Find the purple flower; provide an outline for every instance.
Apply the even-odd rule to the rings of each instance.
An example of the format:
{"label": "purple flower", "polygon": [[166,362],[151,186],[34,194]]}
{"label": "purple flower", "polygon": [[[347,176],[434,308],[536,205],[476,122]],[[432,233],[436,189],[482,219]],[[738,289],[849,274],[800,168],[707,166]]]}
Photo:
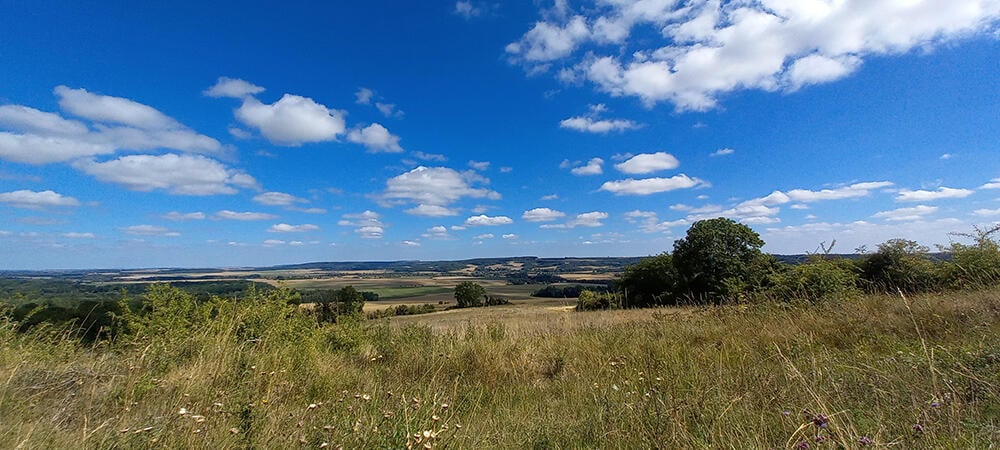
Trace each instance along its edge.
{"label": "purple flower", "polygon": [[859,444],[863,446],[873,445],[874,442],[870,438],[866,436],[862,436],[859,440]]}
{"label": "purple flower", "polygon": [[805,441],[800,441],[793,447],[797,450],[808,450],[810,447],[809,443]]}
{"label": "purple flower", "polygon": [[913,425],[912,429],[915,434],[922,434],[924,431],[924,427],[920,424],[918,423]]}
{"label": "purple flower", "polygon": [[827,428],[829,422],[829,418],[822,414],[816,414],[812,419],[812,423],[818,427],[823,429]]}

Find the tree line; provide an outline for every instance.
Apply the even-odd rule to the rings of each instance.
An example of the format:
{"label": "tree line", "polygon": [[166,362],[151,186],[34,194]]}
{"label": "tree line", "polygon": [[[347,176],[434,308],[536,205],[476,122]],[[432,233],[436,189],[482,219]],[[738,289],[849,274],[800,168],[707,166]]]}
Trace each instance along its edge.
{"label": "tree line", "polygon": [[759,235],[747,226],[726,218],[717,218],[694,222],[685,237],[676,241],[671,252],[647,258],[625,269],[612,292],[581,292],[578,302],[578,310],[690,304],[719,304],[762,299],[814,301],[849,298],[866,293],[915,293],[990,287],[1000,285],[1000,247],[994,237],[1000,230],[1000,226],[986,229],[976,228],[970,233],[955,233],[954,237],[970,239],[971,245],[955,242],[939,249],[948,256],[940,260],[931,259],[929,248],[907,239],[892,239],[879,245],[875,251],[851,259],[829,255],[829,247],[824,253],[811,255],[805,262],[793,265],[785,264],[760,249],[765,245]]}

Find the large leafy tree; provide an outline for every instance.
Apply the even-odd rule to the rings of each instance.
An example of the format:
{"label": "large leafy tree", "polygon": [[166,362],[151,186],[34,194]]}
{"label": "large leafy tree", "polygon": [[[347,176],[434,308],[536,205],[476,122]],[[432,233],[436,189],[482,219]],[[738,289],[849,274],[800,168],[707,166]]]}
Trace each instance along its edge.
{"label": "large leafy tree", "polygon": [[671,255],[667,253],[643,259],[639,262],[626,268],[617,284],[618,289],[622,291],[626,298],[628,307],[642,307],[673,303],[675,298],[673,294],[677,278],[677,274]]}
{"label": "large leafy tree", "polygon": [[458,307],[462,308],[467,307],[473,307],[482,306],[486,293],[485,289],[477,283],[469,281],[465,281],[456,286],[454,294]]}
{"label": "large leafy tree", "polygon": [[776,263],[760,250],[764,243],[760,236],[747,226],[726,218],[717,218],[695,222],[689,229],[686,237],[674,242],[673,263],[677,272],[680,291],[696,302],[721,302],[737,298],[742,294],[748,293],[762,286]]}

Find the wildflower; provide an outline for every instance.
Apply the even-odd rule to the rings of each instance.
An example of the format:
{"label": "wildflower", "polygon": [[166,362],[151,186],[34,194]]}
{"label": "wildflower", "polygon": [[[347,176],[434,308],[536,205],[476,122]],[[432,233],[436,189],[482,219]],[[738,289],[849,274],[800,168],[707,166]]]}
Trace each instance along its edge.
{"label": "wildflower", "polygon": [[785,411],[782,411],[782,415],[785,416],[789,416],[791,415],[791,411],[787,410],[783,410]]}
{"label": "wildflower", "polygon": [[440,420],[440,417],[436,415],[433,415],[432,418],[433,421],[436,422]]}
{"label": "wildflower", "polygon": [[863,446],[873,445],[873,440],[866,436],[863,436],[859,438],[859,444]]}
{"label": "wildflower", "polygon": [[317,404],[313,403],[312,403],[308,405],[308,409],[311,410],[315,409],[319,406]]}
{"label": "wildflower", "polygon": [[367,401],[369,401],[371,398],[371,396],[367,394],[365,394],[361,396],[362,400]]}
{"label": "wildflower", "polygon": [[182,416],[188,414],[188,410],[184,407],[181,407],[178,412],[178,414]]}
{"label": "wildflower", "polygon": [[924,432],[924,428],[921,424],[917,423],[912,426],[912,429],[915,434],[923,434]]}
{"label": "wildflower", "polygon": [[799,450],[808,450],[810,447],[809,443],[805,441],[799,441],[794,447],[794,449]]}
{"label": "wildflower", "polygon": [[812,423],[818,427],[824,429],[828,427],[829,419],[828,417],[822,414],[816,414],[812,419]]}
{"label": "wildflower", "polygon": [[931,408],[938,408],[940,405],[940,403],[936,401],[935,401],[930,404]]}
{"label": "wildflower", "polygon": [[443,410],[447,410],[449,408],[449,404],[445,403],[442,403],[441,405],[441,409]]}

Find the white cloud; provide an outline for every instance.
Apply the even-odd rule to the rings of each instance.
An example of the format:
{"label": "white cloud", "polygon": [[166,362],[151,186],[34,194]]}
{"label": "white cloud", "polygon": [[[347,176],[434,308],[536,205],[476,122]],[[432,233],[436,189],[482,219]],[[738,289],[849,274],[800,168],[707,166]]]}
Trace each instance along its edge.
{"label": "white cloud", "polygon": [[491,239],[495,238],[495,235],[491,233],[484,233],[486,234],[481,234],[474,237],[474,239],[479,240]]}
{"label": "white cloud", "polygon": [[119,184],[131,190],[142,191],[165,190],[174,194],[199,196],[219,194],[235,194],[238,188],[257,188],[257,181],[247,174],[227,167],[217,161],[199,155],[187,155],[165,154],[160,156],[146,155],[135,155],[125,156],[105,162],[99,162],[92,160],[75,162],[74,167],[104,182]]}
{"label": "white cloud", "polygon": [[980,189],[1000,189],[1000,178],[995,178],[990,181],[990,182],[983,185],[978,188]]}
{"label": "white cloud", "polygon": [[517,239],[520,237],[516,234],[503,234],[502,237],[503,239],[514,240],[512,239]]}
{"label": "white cloud", "polygon": [[161,217],[164,219],[174,221],[181,221],[202,220],[206,218],[205,214],[201,212],[182,213],[175,211],[166,214]]}
{"label": "white cloud", "polygon": [[578,167],[573,168],[570,172],[574,175],[581,176],[594,175],[598,175],[603,173],[602,166],[604,162],[602,158],[595,157],[588,161],[586,165]]}
{"label": "white cloud", "polygon": [[282,240],[272,239],[267,239],[269,240],[264,240],[262,244],[266,247],[278,246],[286,244],[286,241]]}
{"label": "white cloud", "polygon": [[68,136],[88,134],[89,130],[86,125],[78,121],[65,119],[58,114],[40,111],[36,109],[19,105],[0,105],[0,126],[14,130],[45,135],[57,135]]}
{"label": "white cloud", "polygon": [[369,105],[372,101],[374,94],[373,90],[366,88],[360,88],[355,94],[357,104]]}
{"label": "white cloud", "polygon": [[273,233],[302,232],[316,231],[320,229],[317,225],[311,224],[292,225],[283,223],[279,223],[271,226],[267,231]]}
{"label": "white cloud", "polygon": [[67,161],[81,157],[111,153],[115,151],[114,147],[105,143],[96,143],[70,137],[45,136],[17,134],[0,132],[0,158],[10,161],[31,164],[43,164]]}
{"label": "white cloud", "polygon": [[431,205],[421,204],[415,207],[403,211],[412,215],[430,217],[442,217],[455,216],[459,214],[457,210],[438,205]]}
{"label": "white cloud", "polygon": [[964,198],[973,194],[974,190],[964,189],[957,189],[945,187],[941,187],[934,191],[922,190],[902,190],[897,194],[896,201],[903,202],[915,202],[930,201],[944,199]]}
{"label": "white cloud", "polygon": [[675,190],[706,186],[709,184],[704,181],[697,178],[688,177],[686,174],[680,174],[675,176],[668,178],[629,179],[615,181],[609,181],[602,184],[600,190],[611,192],[617,195],[647,195]]}
{"label": "white cloud", "polygon": [[494,226],[511,224],[514,222],[511,218],[504,216],[496,216],[492,217],[485,215],[480,215],[467,218],[464,225],[473,226]]}
{"label": "white cloud", "polygon": [[663,152],[648,154],[638,154],[621,163],[615,165],[615,168],[621,172],[628,174],[646,174],[659,171],[673,169],[679,167],[679,162],[673,155]]}
{"label": "white cloud", "polygon": [[941,160],[948,160],[954,158],[956,155],[952,153],[944,153],[939,156],[940,161]]}
{"label": "white cloud", "polygon": [[308,203],[308,201],[302,198],[297,197],[293,195],[281,192],[264,192],[253,197],[253,201],[260,204],[272,206],[284,206],[289,207],[299,203]]}
{"label": "white cloud", "polygon": [[631,120],[617,119],[598,119],[582,116],[565,119],[560,122],[560,127],[577,131],[602,134],[612,131],[623,131],[641,128],[641,125]]}
{"label": "white cloud", "polygon": [[460,1],[455,2],[454,13],[468,19],[479,16],[483,14],[483,9],[480,7],[475,5],[470,1]]}
{"label": "white cloud", "polygon": [[825,189],[817,191],[802,189],[794,189],[786,192],[775,191],[766,196],[745,201],[740,205],[764,205],[771,206],[785,204],[791,202],[811,203],[812,202],[867,197],[876,189],[891,187],[893,183],[886,181],[878,181],[876,182],[863,182],[832,189]]}
{"label": "white cloud", "polygon": [[485,171],[490,167],[491,163],[488,161],[479,161],[471,160],[468,162],[468,166],[476,170],[481,171]]}
{"label": "white cloud", "polygon": [[400,137],[392,134],[383,126],[377,123],[373,123],[368,126],[360,129],[354,129],[349,132],[347,136],[347,140],[354,143],[361,144],[371,152],[376,153],[384,152],[389,153],[396,153],[403,152],[403,148],[399,145]]}
{"label": "white cloud", "polygon": [[558,194],[551,194],[540,197],[540,200],[545,201],[557,200],[559,198]]}
{"label": "white cloud", "polygon": [[313,99],[291,94],[286,94],[274,104],[265,104],[252,97],[247,97],[235,113],[236,118],[246,125],[259,130],[263,136],[276,145],[297,146],[304,143],[332,141],[345,132],[346,128],[343,112],[331,109],[314,101]]}
{"label": "white cloud", "polygon": [[349,214],[344,214],[338,224],[339,226],[355,227],[354,233],[359,234],[362,239],[380,239],[383,237],[385,225],[381,221],[381,215],[373,211],[367,210],[361,213]]}
{"label": "white cloud", "polygon": [[149,106],[125,98],[93,94],[84,89],[72,89],[65,86],[57,86],[54,90],[55,94],[60,97],[59,102],[60,108],[71,114],[97,122],[122,124],[142,129],[170,129],[183,127],[176,120]]}
{"label": "white cloud", "polygon": [[443,167],[427,167],[421,166],[390,179],[386,182],[386,189],[380,198],[387,202],[406,202],[434,206],[447,206],[463,198],[486,198],[494,200],[500,199],[500,194],[489,189],[472,187],[472,183],[484,183],[488,181],[478,175],[467,173],[460,173],[452,169]]}
{"label": "white cloud", "polygon": [[536,23],[534,27],[524,35],[520,41],[508,45],[505,49],[509,53],[530,62],[543,62],[555,60],[570,55],[580,43],[587,39],[590,33],[586,20],[583,16],[575,16],[563,26],[542,21]]}
{"label": "white cloud", "polygon": [[401,242],[402,245],[410,247],[419,247],[421,244],[419,242],[411,240],[405,240]]}
{"label": "white cloud", "polygon": [[513,171],[513,167],[507,166],[501,166],[499,169],[500,173],[510,173]]}
{"label": "white cloud", "polygon": [[398,109],[396,104],[379,102],[376,102],[375,105],[376,109],[380,112],[386,117],[400,117],[404,116],[404,112]]}
{"label": "white cloud", "polygon": [[721,148],[714,152],[709,155],[711,157],[715,157],[722,156],[731,155],[735,153],[735,150],[730,148]]}
{"label": "white cloud", "polygon": [[545,224],[540,226],[541,228],[548,229],[556,229],[582,227],[599,227],[604,225],[601,221],[609,217],[608,213],[596,211],[576,215],[575,218],[563,224]]}
{"label": "white cloud", "polygon": [[[867,58],[905,53],[917,48],[929,48],[972,35],[993,33],[1000,11],[995,0],[927,0],[923,1],[819,0],[766,0],[759,2],[725,2],[717,0],[675,1],[640,0],[597,2],[580,8],[585,14],[573,15],[566,6],[543,12],[543,20],[538,21],[517,41],[505,47],[512,60],[524,64],[529,73],[557,65],[560,79],[578,82],[585,79],[612,96],[636,96],[649,105],[663,101],[671,102],[680,110],[702,110],[714,107],[720,94],[747,89],[792,91],[811,84],[832,82],[855,72]],[[651,33],[632,34],[634,28],[659,30],[660,38]]]}
{"label": "white cloud", "polygon": [[127,234],[139,236],[152,236],[175,237],[180,236],[180,233],[163,227],[151,225],[135,225],[132,226],[121,228],[121,231]]}
{"label": "white cloud", "polygon": [[421,160],[427,161],[431,161],[444,162],[448,160],[444,155],[438,154],[426,153],[419,151],[417,151],[412,153],[413,156]]}
{"label": "white cloud", "polygon": [[229,210],[220,210],[215,215],[216,218],[228,220],[247,221],[272,220],[278,217],[274,215],[266,213],[256,212],[237,212]]}
{"label": "white cloud", "polygon": [[1000,208],[996,209],[978,209],[973,212],[974,215],[983,217],[1000,216]]}
{"label": "white cloud", "polygon": [[923,205],[919,205],[914,207],[900,208],[892,210],[879,212],[873,215],[874,218],[882,218],[891,221],[911,221],[922,220],[925,216],[936,213],[939,208],[937,207]]}
{"label": "white cloud", "polygon": [[920,220],[909,222],[899,222],[877,223],[862,221],[846,223],[831,223],[817,222],[778,228],[768,228],[761,233],[762,239],[770,244],[764,247],[766,251],[783,254],[801,253],[815,249],[819,242],[829,242],[833,239],[837,239],[837,248],[847,253],[863,244],[872,250],[877,244],[902,236],[915,240],[924,245],[932,246],[936,244],[949,242],[950,238],[949,233],[968,229],[968,224],[952,217],[934,220]]}
{"label": "white cloud", "polygon": [[61,234],[64,237],[74,239],[93,239],[97,237],[94,233],[86,232],[69,232]]}
{"label": "white cloud", "polygon": [[75,198],[62,195],[51,190],[47,190],[38,192],[27,190],[19,190],[5,193],[0,193],[0,202],[13,207],[37,210],[52,207],[70,207],[79,206],[80,202]]}
{"label": "white cloud", "polygon": [[445,226],[439,225],[427,229],[425,233],[421,236],[427,239],[433,239],[440,240],[451,239],[452,237],[448,232],[448,230]]}
{"label": "white cloud", "polygon": [[204,95],[217,98],[222,97],[228,97],[240,99],[263,92],[264,88],[240,79],[234,79],[226,77],[220,77],[216,84],[203,92]]}
{"label": "white cloud", "polygon": [[535,208],[525,211],[522,215],[522,219],[529,222],[545,222],[554,221],[565,216],[565,213],[547,208]]}

